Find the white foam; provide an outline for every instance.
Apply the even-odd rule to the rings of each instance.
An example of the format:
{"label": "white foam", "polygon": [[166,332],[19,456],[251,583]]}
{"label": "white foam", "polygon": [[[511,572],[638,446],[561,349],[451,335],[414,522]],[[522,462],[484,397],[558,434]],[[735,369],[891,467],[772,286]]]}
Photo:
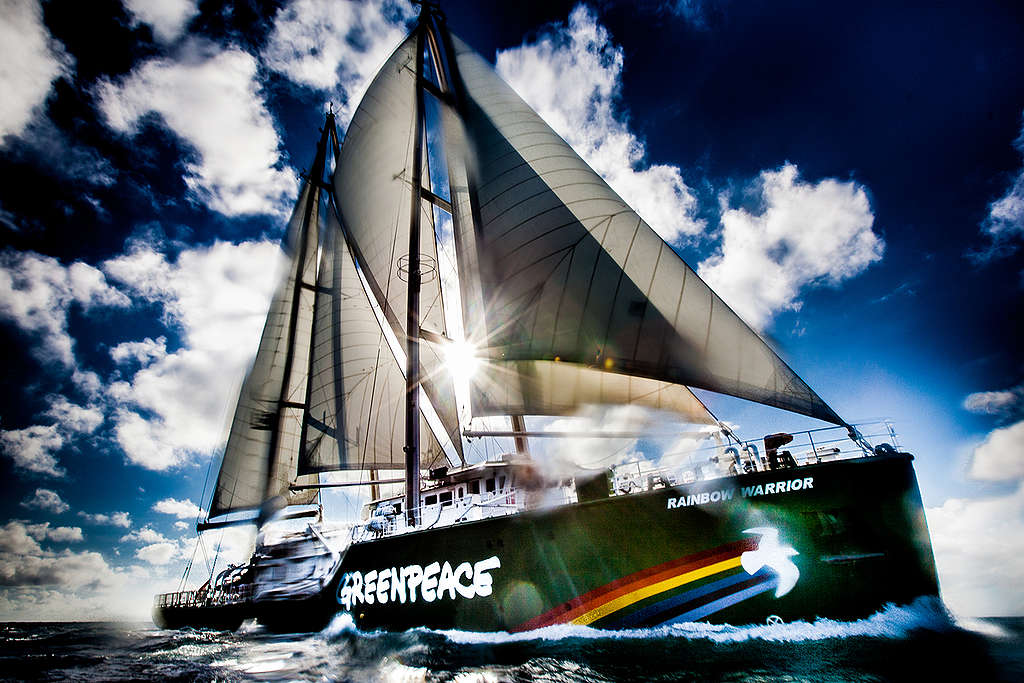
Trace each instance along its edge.
{"label": "white foam", "polygon": [[319,634],[328,639],[332,639],[344,634],[359,632],[351,614],[347,612],[339,612],[333,617],[331,621]]}
{"label": "white foam", "polygon": [[835,638],[860,637],[905,638],[910,632],[918,630],[947,631],[957,627],[938,599],[921,598],[909,606],[898,607],[890,605],[868,618],[851,622],[845,622],[822,618],[811,622],[801,621],[772,625],[750,625],[737,627],[696,622],[640,629],[616,630],[604,630],[570,624],[556,625],[519,633],[487,633],[452,630],[435,631],[453,642],[467,644],[525,642],[538,640],[553,641],[568,639],[638,639],[676,637],[690,639],[704,639],[714,642],[737,642],[753,640],[797,642]]}

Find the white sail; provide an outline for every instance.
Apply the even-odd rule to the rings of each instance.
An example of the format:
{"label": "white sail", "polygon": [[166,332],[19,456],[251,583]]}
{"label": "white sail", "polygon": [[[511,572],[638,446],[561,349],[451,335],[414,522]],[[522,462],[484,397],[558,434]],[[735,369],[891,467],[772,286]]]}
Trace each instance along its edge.
{"label": "white sail", "polygon": [[[309,343],[312,324],[312,287],[315,282],[319,217],[318,207],[320,191],[313,184],[305,182],[288,226],[286,248],[292,255],[287,275],[273,296],[254,364],[242,385],[209,512],[210,517],[234,511],[257,508],[270,498],[283,495],[289,503],[302,504],[313,500],[317,491],[289,492],[289,485],[295,481],[305,393]],[[299,297],[293,334],[292,326],[293,307],[297,290]],[[296,288],[297,280],[310,288]],[[286,374],[290,354],[291,369]]]}
{"label": "white sail", "polygon": [[[310,396],[305,445],[298,471],[305,473],[339,470],[400,469],[404,467],[404,418],[406,385],[403,372],[388,343],[361,282],[352,256],[333,211],[328,211],[318,285],[310,380]],[[421,416],[422,464],[428,468],[444,455],[441,446]]]}
{"label": "white sail", "polygon": [[[453,37],[460,92],[458,115],[445,115],[463,306],[467,337],[478,345],[484,358],[495,362],[560,360],[592,368],[704,388],[843,424],[841,420],[553,130],[495,73],[488,63],[458,38]],[[516,391],[511,391],[511,406],[490,401],[490,409],[517,412]]]}
{"label": "white sail", "polygon": [[[414,33],[400,45],[377,74],[355,112],[347,130],[333,181],[342,223],[372,291],[404,349],[406,337],[407,274],[412,182],[413,153],[415,145],[416,88],[416,39]],[[446,332],[437,257],[432,205],[422,200],[420,247],[423,277],[420,294],[420,327],[444,336]],[[457,451],[462,449],[453,386],[442,369],[442,359],[428,350],[421,357],[423,386]]]}
{"label": "white sail", "polygon": [[489,361],[481,364],[473,378],[473,416],[482,416],[512,414],[523,415],[572,415],[582,406],[592,404],[640,406],[675,413],[696,424],[713,424],[717,422],[702,403],[684,386],[647,378],[599,371],[578,364],[548,361]]}

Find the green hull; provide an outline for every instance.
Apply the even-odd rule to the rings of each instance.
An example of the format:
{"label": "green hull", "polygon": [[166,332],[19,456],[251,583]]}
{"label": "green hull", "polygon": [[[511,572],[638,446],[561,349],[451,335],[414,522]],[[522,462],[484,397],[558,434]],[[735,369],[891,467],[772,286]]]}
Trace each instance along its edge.
{"label": "green hull", "polygon": [[787,621],[820,617],[851,619],[867,616],[888,603],[903,604],[938,591],[932,551],[911,456],[902,454],[812,465],[789,470],[749,474],[434,529],[356,543],[349,548],[334,578],[319,597],[299,603],[255,604],[255,617],[273,629],[308,630],[319,628],[339,611],[349,611],[360,629],[404,629],[417,626],[485,631],[513,631],[571,622],[601,628],[624,628],[702,620],[731,624],[762,623],[772,615]]}

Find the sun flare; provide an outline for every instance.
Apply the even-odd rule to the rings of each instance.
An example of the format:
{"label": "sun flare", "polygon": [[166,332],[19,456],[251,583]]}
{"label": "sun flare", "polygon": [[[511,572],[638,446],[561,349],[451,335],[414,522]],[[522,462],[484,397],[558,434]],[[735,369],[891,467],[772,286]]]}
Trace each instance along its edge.
{"label": "sun flare", "polygon": [[446,345],[445,358],[447,368],[455,381],[468,382],[479,367],[480,361],[476,354],[477,348],[468,341],[462,340]]}

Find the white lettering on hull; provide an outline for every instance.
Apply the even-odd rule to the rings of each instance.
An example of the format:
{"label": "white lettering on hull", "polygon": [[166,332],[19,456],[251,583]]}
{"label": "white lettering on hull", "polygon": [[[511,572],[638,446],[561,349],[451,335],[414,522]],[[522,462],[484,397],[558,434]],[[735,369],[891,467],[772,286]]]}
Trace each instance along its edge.
{"label": "white lettering on hull", "polygon": [[[814,488],[814,477],[804,477],[795,479],[739,488],[740,497],[747,498],[768,495],[772,495]],[[690,506],[729,501],[733,499],[737,489],[721,489],[721,490],[683,495],[676,497],[670,497],[667,502],[667,509],[677,509]]]}
{"label": "white lettering on hull", "polygon": [[457,596],[469,599],[491,595],[493,580],[489,572],[501,567],[501,561],[496,555],[474,563],[463,562],[454,567],[447,561],[442,564],[433,562],[424,567],[418,564],[405,566],[371,570],[366,572],[356,571],[346,573],[339,584],[337,600],[347,611],[360,604],[379,605],[397,602],[401,604],[416,602],[418,597],[427,602],[445,599],[455,600]]}

